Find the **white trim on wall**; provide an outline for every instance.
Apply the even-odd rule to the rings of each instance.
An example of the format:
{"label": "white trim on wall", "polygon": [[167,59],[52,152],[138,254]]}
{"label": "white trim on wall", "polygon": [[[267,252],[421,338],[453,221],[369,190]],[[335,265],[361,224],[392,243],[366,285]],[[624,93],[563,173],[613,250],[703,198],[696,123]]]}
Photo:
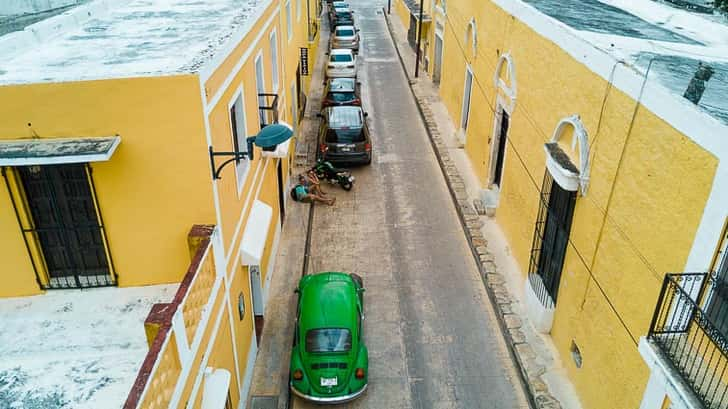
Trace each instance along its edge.
{"label": "white trim on wall", "polygon": [[[245,100],[244,87],[242,83],[233,94],[227,105],[227,113],[230,135],[233,140],[233,149],[235,146],[235,134],[232,128],[232,121],[230,117],[230,111],[238,101],[241,103],[242,120],[242,124],[237,124],[237,132],[239,133],[241,129],[245,131],[245,136],[242,141],[243,146],[240,146],[241,142],[238,134],[238,150],[247,152],[247,145],[246,138],[248,133],[247,130],[247,116],[245,110],[246,109]],[[238,199],[240,198],[243,187],[250,169],[250,159],[246,157],[240,160],[240,164],[234,164]],[[239,118],[235,118],[237,123]]]}
{"label": "white trim on wall", "polygon": [[279,64],[280,56],[280,51],[278,45],[277,36],[277,32],[276,28],[273,28],[269,36],[269,39],[271,51],[271,69],[272,93],[278,93],[279,88],[280,84],[280,62]]}
{"label": "white trim on wall", "polygon": [[[222,98],[224,94],[228,89],[250,56],[255,50],[260,40],[264,36],[267,31],[269,26],[278,15],[279,8],[276,7],[273,13],[266,22],[257,35],[249,47],[245,51],[240,59],[215,94],[211,99],[206,98],[202,101],[206,101],[205,108],[205,115],[209,116]],[[207,72],[200,71],[200,78],[202,94],[205,97],[205,83],[219,66],[214,66]],[[221,65],[224,59],[218,63]]]}

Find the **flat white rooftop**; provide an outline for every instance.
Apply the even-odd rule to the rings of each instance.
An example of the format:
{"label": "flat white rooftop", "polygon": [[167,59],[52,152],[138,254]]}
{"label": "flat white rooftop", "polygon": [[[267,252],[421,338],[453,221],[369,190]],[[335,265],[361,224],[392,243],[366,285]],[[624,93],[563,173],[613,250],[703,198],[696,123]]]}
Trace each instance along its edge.
{"label": "flat white rooftop", "polygon": [[31,409],[92,409],[121,407],[126,399],[148,350],[143,323],[153,304],[171,301],[179,284],[140,287],[75,290],[54,290],[40,296],[0,299],[0,407]]}
{"label": "flat white rooftop", "polygon": [[90,3],[77,6],[66,12],[0,37],[0,54],[5,56],[0,63],[0,85],[46,82],[57,82],[126,77],[153,76],[196,72],[216,55],[234,35],[250,28],[257,17],[269,5],[271,0],[94,0]]}
{"label": "flat white rooftop", "polygon": [[[724,16],[699,13],[652,0],[519,0],[520,5],[509,0],[494,0],[503,7],[521,18],[533,14],[527,10],[531,8],[555,21],[555,25],[538,25],[538,19],[525,18],[539,30],[567,50],[577,50],[581,48],[578,44],[588,43],[593,47],[612,56],[614,61],[620,61],[625,67],[647,77],[649,83],[658,83],[678,99],[686,101],[685,107],[694,105],[682,97],[700,64],[709,65],[714,74],[705,84],[705,91],[697,107],[699,111],[712,117],[724,125],[728,125],[728,19]],[[595,67],[599,59],[575,56],[587,62],[590,68],[613,73],[613,67]],[[682,114],[676,111],[668,116]],[[572,35],[561,35],[568,31]]]}

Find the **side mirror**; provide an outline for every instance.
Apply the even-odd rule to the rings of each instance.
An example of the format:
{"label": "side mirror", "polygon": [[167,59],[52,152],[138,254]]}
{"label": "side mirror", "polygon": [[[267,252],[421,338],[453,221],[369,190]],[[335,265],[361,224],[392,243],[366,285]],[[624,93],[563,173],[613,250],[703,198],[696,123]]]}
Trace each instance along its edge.
{"label": "side mirror", "polygon": [[323,115],[320,113],[316,113],[316,117],[319,118],[323,118]]}
{"label": "side mirror", "polygon": [[364,112],[363,115],[364,117],[368,117],[369,113],[368,115],[368,112]]}
{"label": "side mirror", "polygon": [[325,55],[329,55],[329,54],[328,50],[326,53],[325,51]]}
{"label": "side mirror", "polygon": [[297,287],[294,291],[295,294],[299,294],[300,292],[300,291]]}

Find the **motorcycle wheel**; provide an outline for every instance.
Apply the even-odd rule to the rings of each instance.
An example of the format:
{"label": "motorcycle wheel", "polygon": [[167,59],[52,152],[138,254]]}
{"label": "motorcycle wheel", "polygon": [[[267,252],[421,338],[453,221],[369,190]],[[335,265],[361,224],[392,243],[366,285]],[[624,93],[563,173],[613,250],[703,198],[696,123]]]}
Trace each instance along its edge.
{"label": "motorcycle wheel", "polygon": [[353,183],[347,181],[341,185],[344,190],[349,191],[352,189],[353,185]]}

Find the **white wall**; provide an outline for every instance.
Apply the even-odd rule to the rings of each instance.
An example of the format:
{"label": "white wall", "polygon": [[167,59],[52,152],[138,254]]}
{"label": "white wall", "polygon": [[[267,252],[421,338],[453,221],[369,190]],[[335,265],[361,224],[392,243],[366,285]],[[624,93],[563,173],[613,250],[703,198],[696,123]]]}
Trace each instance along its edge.
{"label": "white wall", "polygon": [[82,2],[79,0],[2,0],[0,6],[0,15],[12,15],[36,13],[76,4]]}

